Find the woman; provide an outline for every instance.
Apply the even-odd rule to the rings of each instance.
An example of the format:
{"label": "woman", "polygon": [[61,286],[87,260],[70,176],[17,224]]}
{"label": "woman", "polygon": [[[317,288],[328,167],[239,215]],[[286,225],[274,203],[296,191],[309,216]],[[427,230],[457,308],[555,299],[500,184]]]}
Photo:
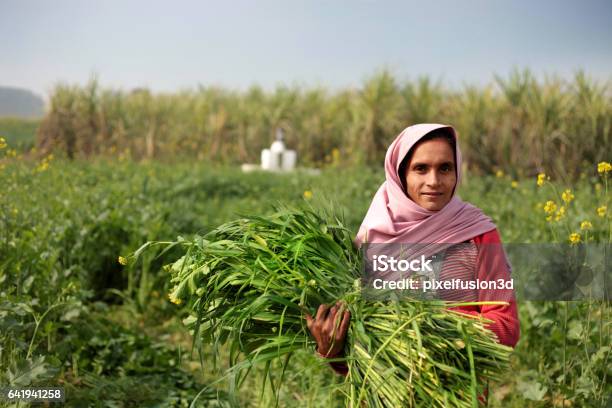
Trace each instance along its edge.
{"label": "woman", "polygon": [[[481,210],[461,200],[454,194],[461,178],[461,154],[457,144],[457,134],[451,126],[436,124],[419,124],[405,128],[387,150],[385,161],[385,180],[376,193],[354,243],[359,247],[364,243],[411,243],[441,245],[448,248],[439,279],[465,279],[469,276],[491,281],[499,279],[510,281],[510,269],[496,227]],[[340,304],[320,306],[315,317],[306,315],[307,325],[317,344],[317,352],[321,357],[334,358],[342,356],[350,315],[347,310],[339,317]],[[501,293],[508,305],[468,306],[454,309],[464,313],[481,316],[492,321],[487,327],[495,333],[500,343],[514,347],[519,337],[519,324],[514,293],[510,290]],[[500,291],[474,290],[474,301],[500,300]],[[346,376],[348,369],[344,362],[332,362],[331,366],[337,372]],[[334,333],[335,319],[341,319],[339,327]],[[445,297],[452,300],[456,292],[448,292]]]}

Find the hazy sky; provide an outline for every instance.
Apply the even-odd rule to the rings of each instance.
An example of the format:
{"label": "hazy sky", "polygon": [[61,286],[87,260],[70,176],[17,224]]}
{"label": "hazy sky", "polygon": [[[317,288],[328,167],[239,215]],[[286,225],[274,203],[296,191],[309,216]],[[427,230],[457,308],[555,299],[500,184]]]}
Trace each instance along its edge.
{"label": "hazy sky", "polygon": [[452,85],[460,85],[464,82],[479,84],[491,82],[494,72],[506,76],[513,67],[528,67],[538,74],[555,73],[569,77],[579,67],[596,79],[612,79],[612,0],[560,1],[524,0],[490,1],[479,0],[431,1],[295,1],[288,0],[208,1],[0,0],[0,85],[26,87],[44,96],[58,80],[84,84],[94,72],[103,85],[128,89],[141,86],[163,91],[213,84],[242,89],[256,82],[269,89],[280,83],[340,87],[360,85],[364,79],[382,67],[387,67],[401,80],[426,74]]}

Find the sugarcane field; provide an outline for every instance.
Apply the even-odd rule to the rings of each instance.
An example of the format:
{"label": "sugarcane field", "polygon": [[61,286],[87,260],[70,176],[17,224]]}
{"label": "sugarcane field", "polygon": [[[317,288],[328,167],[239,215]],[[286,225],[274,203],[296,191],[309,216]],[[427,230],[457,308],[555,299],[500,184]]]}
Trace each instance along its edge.
{"label": "sugarcane field", "polygon": [[[612,68],[602,59],[586,57],[582,66],[525,58],[525,65],[509,65],[510,41],[489,24],[452,34],[439,26],[422,47],[436,47],[488,27],[499,37],[500,69],[490,57],[486,79],[427,68],[411,71],[406,63],[386,65],[384,41],[394,44],[393,52],[419,49],[397,44],[388,29],[371,21],[405,21],[392,10],[407,12],[406,5],[360,2],[353,5],[300,3],[300,7],[265,0],[261,9],[248,2],[226,6],[208,4],[205,29],[187,12],[204,6],[189,2],[173,15],[171,5],[141,3],[92,5],[93,15],[76,2],[37,3],[38,11],[16,3],[0,5],[0,26],[45,17],[57,23],[57,31],[35,30],[7,49],[16,62],[0,64],[0,407],[417,407],[609,407],[612,402],[612,317],[610,288],[612,249]],[[340,64],[353,82],[309,82],[308,68],[329,76],[346,55],[333,35],[325,42],[297,21],[297,14],[322,30],[339,28],[339,37],[369,33],[382,41],[375,52],[367,40],[356,53],[377,63],[366,72]],[[558,50],[588,54],[576,44],[589,39],[595,54],[600,38],[612,40],[612,30],[596,23],[612,14],[610,6],[593,0],[581,7],[563,5],[545,25],[556,27],[580,9],[582,19],[567,31],[592,22]],[[76,76],[80,62],[45,60],[51,72],[42,98],[26,89],[27,65],[44,54],[34,40],[48,37],[61,41],[70,32],[58,55],[77,50],[87,69]],[[242,49],[246,56],[226,53],[206,61],[211,70],[184,67],[168,75],[183,46],[169,43],[175,34],[205,55],[210,40]],[[166,30],[168,41],[131,48],[94,30],[105,16],[136,31],[124,41]],[[436,6],[463,16],[502,12],[512,22],[511,6],[459,7],[449,1]],[[214,74],[216,65],[223,68],[250,55],[253,65],[241,83]],[[540,52],[553,41],[531,31],[526,20],[524,52]],[[329,66],[310,65],[288,47],[284,56],[272,49],[294,43]],[[158,62],[128,79],[137,55]],[[154,27],[127,19],[141,14],[169,25]],[[104,63],[96,59],[109,41],[118,54]],[[67,28],[64,13],[82,17],[87,24]],[[451,54],[450,70],[462,67],[456,54]],[[150,75],[156,70],[169,70],[159,80]],[[253,56],[257,49],[275,66]],[[272,44],[265,53],[255,39]],[[93,41],[99,48],[83,47],[80,41]],[[308,66],[287,78],[284,71]],[[423,6],[422,17],[439,9]],[[121,66],[125,75],[113,74],[112,66]],[[421,50],[424,58],[442,58]]]}

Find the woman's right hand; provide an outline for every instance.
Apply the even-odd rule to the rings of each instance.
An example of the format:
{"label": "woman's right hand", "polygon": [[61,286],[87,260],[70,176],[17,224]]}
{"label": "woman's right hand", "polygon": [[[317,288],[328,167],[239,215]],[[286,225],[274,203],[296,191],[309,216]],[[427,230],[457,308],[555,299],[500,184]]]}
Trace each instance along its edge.
{"label": "woman's right hand", "polygon": [[[323,304],[319,306],[315,319],[310,314],[306,313],[307,326],[317,344],[317,351],[321,356],[331,358],[338,356],[343,349],[351,315],[347,309],[343,313],[339,313],[344,305],[338,301],[335,305],[331,306]],[[336,322],[341,319],[340,324],[336,330]]]}

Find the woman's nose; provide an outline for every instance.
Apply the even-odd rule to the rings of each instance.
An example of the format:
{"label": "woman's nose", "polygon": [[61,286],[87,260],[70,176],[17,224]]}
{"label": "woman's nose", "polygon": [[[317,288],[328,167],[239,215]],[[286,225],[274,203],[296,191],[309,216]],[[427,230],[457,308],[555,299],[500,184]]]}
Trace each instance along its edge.
{"label": "woman's nose", "polygon": [[439,176],[436,171],[430,171],[427,176],[426,181],[428,185],[436,186],[438,185],[440,180]]}

